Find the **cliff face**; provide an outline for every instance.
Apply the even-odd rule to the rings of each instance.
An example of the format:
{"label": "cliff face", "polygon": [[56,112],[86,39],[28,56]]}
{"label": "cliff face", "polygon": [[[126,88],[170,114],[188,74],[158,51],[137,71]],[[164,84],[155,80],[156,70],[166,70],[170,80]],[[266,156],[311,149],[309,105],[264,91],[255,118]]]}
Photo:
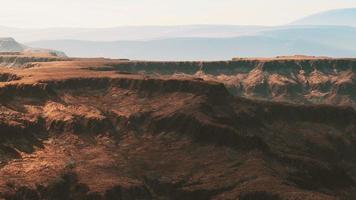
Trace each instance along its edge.
{"label": "cliff face", "polygon": [[293,103],[314,104],[348,105],[356,107],[356,81],[356,60],[352,59],[324,59],[295,59],[255,60],[239,60],[228,62],[169,62],[165,63],[159,62],[132,62],[113,65],[100,70],[114,70],[131,72],[135,73],[139,72],[149,74],[169,75],[175,77],[183,77],[200,78],[204,80],[215,81],[223,83],[231,93],[237,96],[273,101],[280,101]]}
{"label": "cliff face", "polygon": [[[195,78],[163,76],[117,72],[115,67],[129,64],[104,61],[82,61],[39,63],[36,67],[24,69],[1,68],[0,98],[0,198],[11,199],[238,199],[246,200],[253,199],[296,199],[315,200],[354,199],[356,184],[356,136],[356,111],[350,107],[319,105],[295,105],[252,100],[233,96],[221,83],[205,81]],[[246,73],[250,73],[256,69],[252,66]]]}

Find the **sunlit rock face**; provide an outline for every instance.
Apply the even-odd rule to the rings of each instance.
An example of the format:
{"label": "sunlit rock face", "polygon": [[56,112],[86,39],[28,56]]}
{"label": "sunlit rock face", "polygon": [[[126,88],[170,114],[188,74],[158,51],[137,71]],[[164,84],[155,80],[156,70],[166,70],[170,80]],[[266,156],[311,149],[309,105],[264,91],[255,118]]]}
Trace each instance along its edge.
{"label": "sunlit rock face", "polygon": [[292,57],[287,57],[252,59],[234,59],[233,61],[213,62],[133,62],[113,64],[97,70],[113,70],[149,74],[155,76],[163,76],[181,78],[193,78],[223,83],[230,93],[236,96],[279,102],[286,102],[300,104],[319,104],[340,105],[356,107],[356,96],[355,92],[356,86],[356,59],[336,59],[320,57],[294,56]]}

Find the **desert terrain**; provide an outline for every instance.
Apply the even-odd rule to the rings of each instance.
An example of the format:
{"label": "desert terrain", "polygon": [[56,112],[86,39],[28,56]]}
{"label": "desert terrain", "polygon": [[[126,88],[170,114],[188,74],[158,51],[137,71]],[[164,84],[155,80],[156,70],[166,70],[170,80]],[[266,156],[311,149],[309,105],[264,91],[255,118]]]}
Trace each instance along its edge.
{"label": "desert terrain", "polygon": [[327,200],[346,199],[351,200],[356,198],[356,125],[355,80],[356,60],[309,57],[290,57],[245,59],[241,58],[220,62],[152,62],[102,59],[85,59],[40,55],[0,55],[0,82],[0,199],[143,199],[228,199],[251,200]]}

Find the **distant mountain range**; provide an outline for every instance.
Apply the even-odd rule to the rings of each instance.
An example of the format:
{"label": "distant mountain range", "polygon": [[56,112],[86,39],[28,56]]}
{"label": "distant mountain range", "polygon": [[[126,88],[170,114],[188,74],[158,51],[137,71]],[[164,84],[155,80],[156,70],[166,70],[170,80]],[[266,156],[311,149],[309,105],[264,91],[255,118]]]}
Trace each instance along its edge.
{"label": "distant mountain range", "polygon": [[42,54],[42,55],[46,54],[51,56],[55,56],[66,57],[65,53],[64,53],[60,51],[50,49],[38,48],[34,48],[18,43],[15,39],[11,38],[0,38],[0,54],[4,55],[4,53],[6,54],[11,53],[8,55],[11,55],[13,53],[25,53],[34,55],[37,54]]}
{"label": "distant mountain range", "polygon": [[356,57],[356,9],[341,9],[316,14],[296,21],[288,25],[275,27],[257,26],[211,25],[163,26],[135,26],[95,29],[71,28],[36,29],[21,29],[5,27],[0,28],[0,35],[10,35],[30,46],[39,48],[56,49],[66,52],[68,56],[125,58],[147,60],[223,60],[238,56],[245,57],[289,55],[302,54],[320,56],[347,57]]}
{"label": "distant mountain range", "polygon": [[69,39],[74,40],[105,41],[116,41],[149,40],[188,37],[215,37],[219,38],[230,37],[234,37],[242,35],[249,35],[254,34],[260,31],[273,29],[275,28],[260,26],[248,26],[226,25],[183,25],[181,26],[125,26],[109,28],[60,28],[38,29],[23,29],[7,27],[0,27],[0,36],[17,38],[16,39],[21,42],[26,42],[42,40],[65,40]]}
{"label": "distant mountain range", "polygon": [[347,50],[311,41],[280,39],[274,37],[258,36],[242,36],[231,38],[185,38],[167,39],[147,41],[128,41],[106,42],[98,42],[74,40],[63,40],[41,41],[30,43],[30,45],[39,47],[59,49],[64,51],[69,55],[80,57],[101,57],[124,58],[150,60],[226,60],[237,56],[242,57],[249,57],[253,56],[260,57],[268,57],[282,55],[311,55],[324,56],[347,57],[356,56],[356,50]]}
{"label": "distant mountain range", "polygon": [[301,19],[296,21],[291,24],[294,25],[331,25],[352,26],[356,26],[356,8],[348,8],[344,9],[341,9],[333,10],[315,14]]}

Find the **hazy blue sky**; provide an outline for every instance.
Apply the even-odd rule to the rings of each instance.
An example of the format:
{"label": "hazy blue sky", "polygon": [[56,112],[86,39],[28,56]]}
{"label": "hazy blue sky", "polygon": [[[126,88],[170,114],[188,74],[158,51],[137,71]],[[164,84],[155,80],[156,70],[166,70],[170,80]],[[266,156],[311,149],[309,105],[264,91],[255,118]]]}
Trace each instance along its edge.
{"label": "hazy blue sky", "polygon": [[1,5],[0,18],[0,26],[31,27],[105,27],[125,25],[167,25],[190,24],[229,24],[252,25],[281,25],[292,21],[296,19],[313,13],[331,9],[350,7],[356,7],[356,0],[59,0],[55,1],[51,0],[0,0]]}

